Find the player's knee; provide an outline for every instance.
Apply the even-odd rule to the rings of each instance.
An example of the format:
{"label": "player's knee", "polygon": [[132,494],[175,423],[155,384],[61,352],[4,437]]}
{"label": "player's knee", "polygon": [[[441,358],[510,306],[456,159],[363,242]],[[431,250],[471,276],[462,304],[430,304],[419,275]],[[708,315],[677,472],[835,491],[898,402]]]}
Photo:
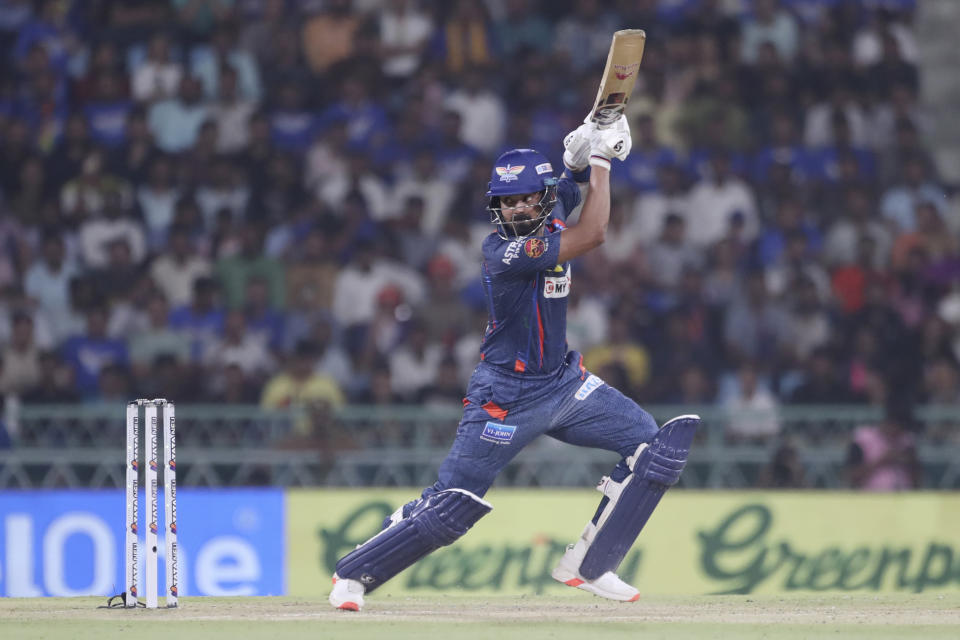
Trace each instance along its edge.
{"label": "player's knee", "polygon": [[468,490],[455,488],[443,491],[423,501],[411,510],[410,517],[415,519],[426,536],[437,546],[446,546],[465,534],[474,523],[489,512],[493,508],[481,498]]}
{"label": "player's knee", "polygon": [[631,455],[626,456],[625,461],[635,478],[649,480],[668,487],[677,483],[684,468],[689,454],[689,448],[693,433],[700,421],[698,416],[680,416],[669,421],[655,433],[649,442],[638,445]]}

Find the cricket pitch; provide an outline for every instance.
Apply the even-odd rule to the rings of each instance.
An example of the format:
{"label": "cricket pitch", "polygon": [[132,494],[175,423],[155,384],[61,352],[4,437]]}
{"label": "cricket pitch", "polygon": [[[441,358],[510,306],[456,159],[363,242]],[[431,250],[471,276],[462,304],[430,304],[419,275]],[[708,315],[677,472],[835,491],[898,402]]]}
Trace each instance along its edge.
{"label": "cricket pitch", "polygon": [[196,597],[182,598],[179,609],[99,609],[105,598],[0,599],[0,627],[5,637],[19,640],[42,639],[119,640],[181,637],[193,640],[253,638],[280,640],[291,638],[408,639],[427,640],[444,638],[501,640],[580,637],[641,637],[645,640],[720,638],[754,639],[844,638],[953,639],[960,637],[960,594],[882,595],[841,594],[773,596],[649,596],[635,603],[614,603],[572,590],[569,594],[516,597],[510,596],[473,596],[461,593],[430,597],[370,596],[362,613],[331,610],[323,595],[313,599],[281,597],[221,598]]}

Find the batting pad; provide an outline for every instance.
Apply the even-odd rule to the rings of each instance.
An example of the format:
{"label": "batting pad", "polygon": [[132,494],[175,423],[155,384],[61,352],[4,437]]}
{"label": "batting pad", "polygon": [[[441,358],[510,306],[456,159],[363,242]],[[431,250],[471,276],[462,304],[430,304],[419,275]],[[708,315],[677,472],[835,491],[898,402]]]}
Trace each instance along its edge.
{"label": "batting pad", "polygon": [[694,415],[685,415],[672,419],[662,426],[647,447],[645,447],[634,462],[631,475],[623,481],[623,488],[614,504],[610,505],[611,512],[600,519],[600,526],[588,549],[580,566],[579,573],[587,580],[595,580],[608,571],[615,571],[631,547],[667,489],[678,481],[687,460],[694,435],[701,419]]}
{"label": "batting pad", "polygon": [[482,517],[492,510],[492,505],[470,492],[462,489],[448,489],[429,496],[414,507],[408,516],[384,530],[345,556],[336,565],[336,576],[360,581],[368,593],[433,551],[443,546],[449,545],[462,536]]}

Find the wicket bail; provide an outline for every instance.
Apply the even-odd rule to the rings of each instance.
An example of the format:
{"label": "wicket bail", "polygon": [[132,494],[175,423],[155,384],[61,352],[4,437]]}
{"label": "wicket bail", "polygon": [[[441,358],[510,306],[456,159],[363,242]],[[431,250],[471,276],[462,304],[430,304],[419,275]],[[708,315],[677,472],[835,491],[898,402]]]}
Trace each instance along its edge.
{"label": "wicket bail", "polygon": [[145,607],[158,608],[158,411],[162,408],[163,426],[163,453],[167,461],[163,466],[166,558],[166,607],[178,607],[177,509],[176,504],[176,458],[175,405],[165,399],[139,399],[128,402],[126,412],[126,478],[125,607],[136,607],[139,600],[139,497],[141,458],[141,437],[140,408],[143,407],[143,415],[148,431],[145,447],[148,463],[144,471],[148,502],[148,525],[145,535],[146,552],[145,579]]}

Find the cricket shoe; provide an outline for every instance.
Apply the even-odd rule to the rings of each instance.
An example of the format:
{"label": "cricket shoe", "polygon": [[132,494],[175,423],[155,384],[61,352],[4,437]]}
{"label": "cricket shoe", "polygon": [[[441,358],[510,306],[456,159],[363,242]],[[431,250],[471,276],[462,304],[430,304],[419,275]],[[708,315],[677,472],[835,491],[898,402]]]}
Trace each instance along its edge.
{"label": "cricket shoe", "polygon": [[329,596],[329,602],[334,608],[342,610],[359,611],[362,609],[364,602],[363,597],[365,589],[361,582],[356,580],[339,578],[335,573],[332,578],[333,584],[333,588]]}
{"label": "cricket shoe", "polygon": [[582,539],[575,544],[568,545],[566,552],[551,574],[554,579],[569,586],[584,590],[600,597],[618,601],[629,602],[637,601],[640,597],[639,591],[619,578],[614,572],[608,571],[592,581],[586,579],[580,575],[578,570],[586,552],[586,545]]}

